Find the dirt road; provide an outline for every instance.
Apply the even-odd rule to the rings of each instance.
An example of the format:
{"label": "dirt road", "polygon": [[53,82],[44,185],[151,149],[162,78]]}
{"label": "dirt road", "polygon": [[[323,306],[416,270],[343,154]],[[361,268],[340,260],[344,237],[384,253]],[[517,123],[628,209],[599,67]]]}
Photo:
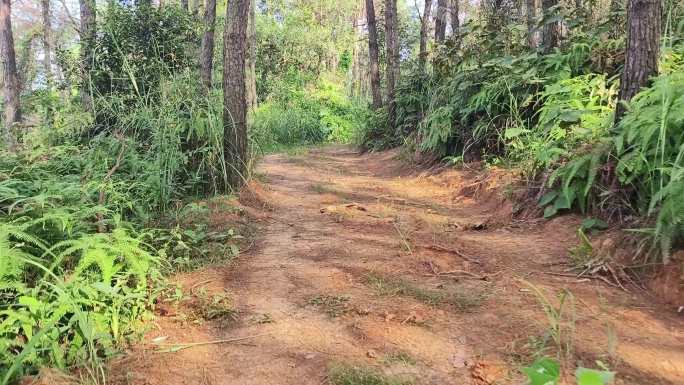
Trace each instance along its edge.
{"label": "dirt road", "polygon": [[[114,381],[131,384],[162,384],[318,385],[330,383],[330,367],[351,365],[410,380],[415,384],[522,384],[519,368],[541,354],[555,356],[559,346],[566,352],[568,367],[578,363],[594,368],[598,359],[618,372],[618,384],[684,384],[684,319],[670,310],[660,308],[642,291],[627,293],[596,280],[582,280],[545,272],[564,272],[569,248],[576,245],[577,218],[562,218],[545,223],[510,221],[510,205],[498,193],[488,191],[496,184],[506,182],[491,176],[480,178],[476,172],[453,171],[436,173],[410,171],[391,153],[359,155],[349,148],[332,147],[296,155],[268,155],[258,167],[258,198],[250,203],[261,226],[255,246],[241,256],[235,265],[209,268],[176,277],[186,292],[229,293],[238,312],[236,322],[180,322],[178,313],[159,317],[145,339],[165,338],[167,342],[204,342],[247,337],[240,341],[202,345],[172,353],[155,353],[152,344],[139,345],[114,365]],[[545,338],[550,327],[535,289],[556,303],[557,295],[567,289],[575,301],[566,301],[559,339]]]}

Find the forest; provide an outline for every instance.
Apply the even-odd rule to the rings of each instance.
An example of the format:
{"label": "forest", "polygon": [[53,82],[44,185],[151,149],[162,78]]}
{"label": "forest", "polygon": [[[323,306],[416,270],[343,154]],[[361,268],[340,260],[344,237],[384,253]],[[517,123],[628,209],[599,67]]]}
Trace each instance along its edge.
{"label": "forest", "polygon": [[0,325],[0,384],[320,384],[343,385],[442,384],[678,384],[684,377],[684,5],[675,0],[69,0],[0,0]]}

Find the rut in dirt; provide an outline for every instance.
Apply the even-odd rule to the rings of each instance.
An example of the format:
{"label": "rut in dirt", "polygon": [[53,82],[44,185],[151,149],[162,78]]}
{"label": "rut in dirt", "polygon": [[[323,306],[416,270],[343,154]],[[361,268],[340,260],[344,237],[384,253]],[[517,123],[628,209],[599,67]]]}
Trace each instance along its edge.
{"label": "rut in dirt", "polygon": [[295,155],[268,155],[258,167],[257,182],[242,199],[261,228],[255,246],[240,258],[236,266],[213,267],[176,277],[187,292],[201,289],[211,293],[229,293],[239,314],[235,323],[180,323],[177,316],[160,316],[146,338],[148,342],[162,336],[173,342],[197,342],[247,338],[233,343],[203,345],[173,353],[155,354],[151,345],[140,345],[116,365],[117,379],[130,384],[330,384],[330,368],[343,365],[362,367],[420,384],[523,384],[519,369],[540,354],[553,354],[553,342],[542,341],[549,325],[527,281],[552,298],[564,288],[572,292],[576,302],[569,361],[591,367],[599,359],[609,364],[623,384],[681,384],[684,377],[684,340],[682,320],[659,311],[645,295],[625,293],[600,283],[544,274],[545,270],[565,262],[568,248],[574,246],[577,218],[555,220],[544,224],[511,221],[509,205],[489,180],[463,171],[429,172],[410,171],[392,152],[361,155],[346,147],[332,147]]}

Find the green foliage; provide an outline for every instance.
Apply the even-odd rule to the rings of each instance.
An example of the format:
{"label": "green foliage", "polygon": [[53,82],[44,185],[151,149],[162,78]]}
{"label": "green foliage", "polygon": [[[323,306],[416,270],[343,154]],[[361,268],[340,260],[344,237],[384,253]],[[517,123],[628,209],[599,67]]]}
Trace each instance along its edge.
{"label": "green foliage", "polygon": [[109,1],[98,24],[100,32],[97,37],[95,57],[90,76],[94,93],[101,95],[116,93],[133,99],[150,94],[155,91],[163,78],[195,65],[199,38],[199,24],[188,13],[177,7],[130,6],[120,2]]}
{"label": "green foliage", "polygon": [[639,215],[643,228],[637,230],[648,236],[650,246],[641,249],[667,263],[671,249],[682,244],[684,231],[684,207],[680,198],[683,191],[682,152],[684,71],[681,37],[681,7],[670,4],[660,75],[630,103],[629,110],[618,126],[614,126],[621,58],[624,51],[624,39],[613,38],[614,26],[608,14],[588,19],[583,9],[559,5],[540,17],[538,26],[561,20],[568,28],[561,45],[550,52],[529,48],[524,21],[505,11],[487,7],[461,27],[458,40],[450,39],[432,49],[432,66],[425,70],[406,59],[396,94],[397,122],[386,122],[385,110],[378,111],[370,120],[374,126],[362,128],[360,143],[368,149],[406,145],[410,150],[418,149],[434,158],[463,162],[483,160],[514,165],[533,185],[540,183],[545,191],[539,202],[546,218],[573,210],[589,213],[606,221]]}
{"label": "green foliage", "polygon": [[304,89],[300,89],[298,84],[283,83],[280,91],[258,107],[252,117],[250,132],[251,139],[261,151],[270,152],[282,147],[312,144],[327,142],[348,143],[354,139],[356,131],[363,122],[365,115],[365,108],[348,99],[344,94],[344,90],[339,80],[334,78],[330,80],[322,79]]}
{"label": "green foliage", "polygon": [[[560,380],[561,371],[559,363],[553,359],[542,357],[529,366],[522,369],[523,372],[528,378],[530,385],[556,385]],[[614,381],[615,373],[607,370],[597,370],[578,367],[575,373],[576,385],[608,385]]]}

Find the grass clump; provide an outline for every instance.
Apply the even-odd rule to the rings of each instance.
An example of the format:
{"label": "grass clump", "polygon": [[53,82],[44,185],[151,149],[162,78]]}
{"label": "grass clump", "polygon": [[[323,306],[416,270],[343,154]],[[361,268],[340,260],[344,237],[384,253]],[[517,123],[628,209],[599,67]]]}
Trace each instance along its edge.
{"label": "grass clump", "polygon": [[396,364],[400,364],[408,366],[410,365],[414,365],[417,363],[416,359],[407,353],[403,351],[397,351],[388,354],[383,357],[383,363],[387,365]]}
{"label": "grass clump", "polygon": [[351,298],[347,295],[319,295],[312,298],[308,301],[308,304],[314,306],[323,310],[326,314],[332,318],[335,318],[345,314],[350,311],[349,302]]}
{"label": "grass clump", "polygon": [[412,385],[414,381],[386,376],[372,369],[368,368],[344,365],[332,367],[329,372],[329,382],[333,385]]}
{"label": "grass clump", "polygon": [[385,277],[377,274],[369,274],[366,278],[366,284],[375,290],[379,295],[386,296],[403,296],[410,297],[432,306],[446,305],[453,306],[456,310],[464,312],[471,311],[480,306],[486,298],[486,294],[482,290],[476,289],[469,291],[463,288],[453,289],[448,289],[441,291],[431,290],[419,287],[405,280]]}

